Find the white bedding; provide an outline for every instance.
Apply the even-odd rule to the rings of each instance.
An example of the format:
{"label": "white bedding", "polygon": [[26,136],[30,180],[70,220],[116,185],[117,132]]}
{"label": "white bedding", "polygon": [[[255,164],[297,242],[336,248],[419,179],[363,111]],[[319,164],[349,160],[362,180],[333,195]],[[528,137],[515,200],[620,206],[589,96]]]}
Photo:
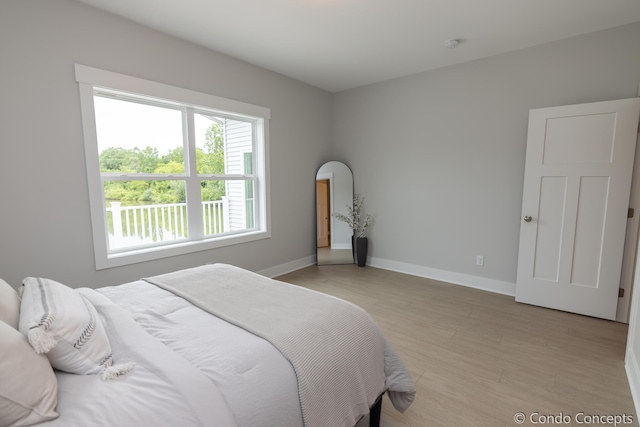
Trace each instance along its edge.
{"label": "white bedding", "polygon": [[203,311],[169,292],[143,281],[137,281],[124,285],[99,289],[100,293],[107,296],[128,312],[145,331],[200,369],[218,388],[226,400],[240,427],[261,426],[303,427],[302,416],[299,404],[296,377],[288,361],[268,342]]}
{"label": "white bedding", "polygon": [[[264,427],[304,427],[299,382],[294,367],[276,347],[264,339],[202,310],[184,299],[145,281],[141,280],[122,285],[94,290],[84,288],[77,290],[94,305],[105,326],[111,345],[115,363],[135,362],[133,371],[111,381],[104,381],[97,375],[76,375],[56,372],[59,388],[58,408],[60,418],[43,424],[49,427],[64,426],[171,426]],[[405,408],[412,402],[415,389],[407,370],[385,340],[383,357],[386,382],[367,393],[367,399],[373,399],[386,388],[397,409]],[[333,425],[329,417],[307,425]],[[368,411],[365,407],[357,410],[360,415]]]}
{"label": "white bedding", "polygon": [[136,364],[131,372],[113,381],[103,381],[99,375],[79,375],[57,372],[58,384],[58,408],[59,418],[42,424],[48,426],[74,427],[105,426],[137,427],[142,425],[165,426],[208,426],[233,427],[237,425],[226,401],[216,386],[193,365],[144,331],[127,313],[105,297],[90,289],[81,289],[82,294],[94,305],[105,325],[115,359],[120,363],[132,361]]}

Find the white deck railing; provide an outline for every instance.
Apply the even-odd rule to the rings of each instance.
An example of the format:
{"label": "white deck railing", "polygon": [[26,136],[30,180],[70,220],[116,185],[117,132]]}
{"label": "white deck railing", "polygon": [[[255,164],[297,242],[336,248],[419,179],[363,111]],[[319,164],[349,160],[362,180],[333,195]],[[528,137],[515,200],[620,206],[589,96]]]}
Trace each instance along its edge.
{"label": "white deck railing", "polygon": [[[122,206],[120,202],[111,202],[111,207],[106,208],[108,224],[112,224],[113,233],[109,230],[110,249],[114,249],[143,244],[175,240],[187,236],[187,216],[186,203],[160,204],[136,206]],[[212,235],[225,232],[228,222],[225,218],[225,214],[228,210],[225,196],[223,200],[202,202],[204,235]]]}

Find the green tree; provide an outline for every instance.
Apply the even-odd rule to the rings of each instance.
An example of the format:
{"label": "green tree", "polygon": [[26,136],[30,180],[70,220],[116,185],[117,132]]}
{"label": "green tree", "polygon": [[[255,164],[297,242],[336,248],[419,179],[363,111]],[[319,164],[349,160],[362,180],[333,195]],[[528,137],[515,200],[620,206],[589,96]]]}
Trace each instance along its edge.
{"label": "green tree", "polygon": [[198,173],[205,174],[224,174],[225,170],[224,155],[224,138],[223,125],[214,122],[207,130],[205,134],[206,141],[204,145],[204,150],[199,150],[201,154],[199,160],[196,152],[198,169]]}
{"label": "green tree", "polygon": [[159,159],[158,152],[157,148],[148,146],[143,150],[141,150],[136,147],[133,151],[135,155],[132,160],[134,161],[133,168],[137,173],[153,173],[157,167]]}
{"label": "green tree", "polygon": [[158,152],[156,148],[149,146],[142,150],[138,148],[130,149],[126,149],[118,147],[110,147],[101,152],[99,158],[101,171],[106,172],[150,173],[153,173],[159,164]]}
{"label": "green tree", "polygon": [[[168,174],[184,174],[184,147],[178,147],[160,157],[157,148],[148,146],[142,150],[138,148],[128,149],[117,147],[111,147],[101,151],[99,158],[101,172],[145,173]],[[105,181],[105,196],[107,200],[133,203],[137,202],[158,203],[180,203],[186,201],[184,181],[146,181],[132,180],[130,181]],[[204,147],[196,149],[196,167],[199,174],[221,174],[225,173],[224,150],[224,130],[222,124],[214,123],[206,130]],[[201,184],[202,190],[202,198],[207,201],[220,200],[225,194],[225,182],[218,180],[203,180]]]}
{"label": "green tree", "polygon": [[130,155],[130,151],[122,148],[116,148],[110,147],[101,152],[99,157],[100,165],[100,170],[104,172],[123,171],[123,165],[128,162],[126,161]]}
{"label": "green tree", "polygon": [[181,174],[184,169],[184,151],[183,147],[177,147],[169,152],[169,153],[161,157],[160,162],[162,164],[167,164],[172,162],[176,162],[182,165],[182,169]]}
{"label": "green tree", "polygon": [[[186,195],[184,181],[153,181],[152,189],[153,191],[149,194],[150,200],[156,203],[184,203],[186,200]],[[171,161],[165,164],[161,164],[156,168],[155,173],[164,174],[182,174],[184,171],[184,164],[177,161]]]}

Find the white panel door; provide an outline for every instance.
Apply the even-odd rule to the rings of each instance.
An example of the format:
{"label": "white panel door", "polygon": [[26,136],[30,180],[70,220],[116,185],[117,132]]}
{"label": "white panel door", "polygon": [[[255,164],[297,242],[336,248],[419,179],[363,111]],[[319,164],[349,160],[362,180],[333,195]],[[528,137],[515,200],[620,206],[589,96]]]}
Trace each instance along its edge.
{"label": "white panel door", "polygon": [[640,98],[558,107],[530,110],[523,196],[523,203],[516,290],[516,301],[607,319],[615,320],[624,244],[640,106]]}

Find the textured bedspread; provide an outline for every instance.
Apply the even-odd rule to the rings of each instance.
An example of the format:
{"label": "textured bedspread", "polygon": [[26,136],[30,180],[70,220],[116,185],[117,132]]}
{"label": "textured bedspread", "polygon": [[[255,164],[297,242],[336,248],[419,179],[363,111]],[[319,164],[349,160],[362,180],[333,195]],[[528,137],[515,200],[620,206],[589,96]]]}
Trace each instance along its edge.
{"label": "textured bedspread", "polygon": [[395,407],[402,411],[410,405],[415,394],[410,375],[368,314],[356,306],[340,299],[267,278],[236,267],[222,264],[214,264],[157,276],[145,280],[184,298],[193,304],[231,323],[270,341],[292,365],[296,374],[300,401],[304,422],[307,427],[326,426],[353,426],[360,416],[367,413],[379,394],[386,388]]}

